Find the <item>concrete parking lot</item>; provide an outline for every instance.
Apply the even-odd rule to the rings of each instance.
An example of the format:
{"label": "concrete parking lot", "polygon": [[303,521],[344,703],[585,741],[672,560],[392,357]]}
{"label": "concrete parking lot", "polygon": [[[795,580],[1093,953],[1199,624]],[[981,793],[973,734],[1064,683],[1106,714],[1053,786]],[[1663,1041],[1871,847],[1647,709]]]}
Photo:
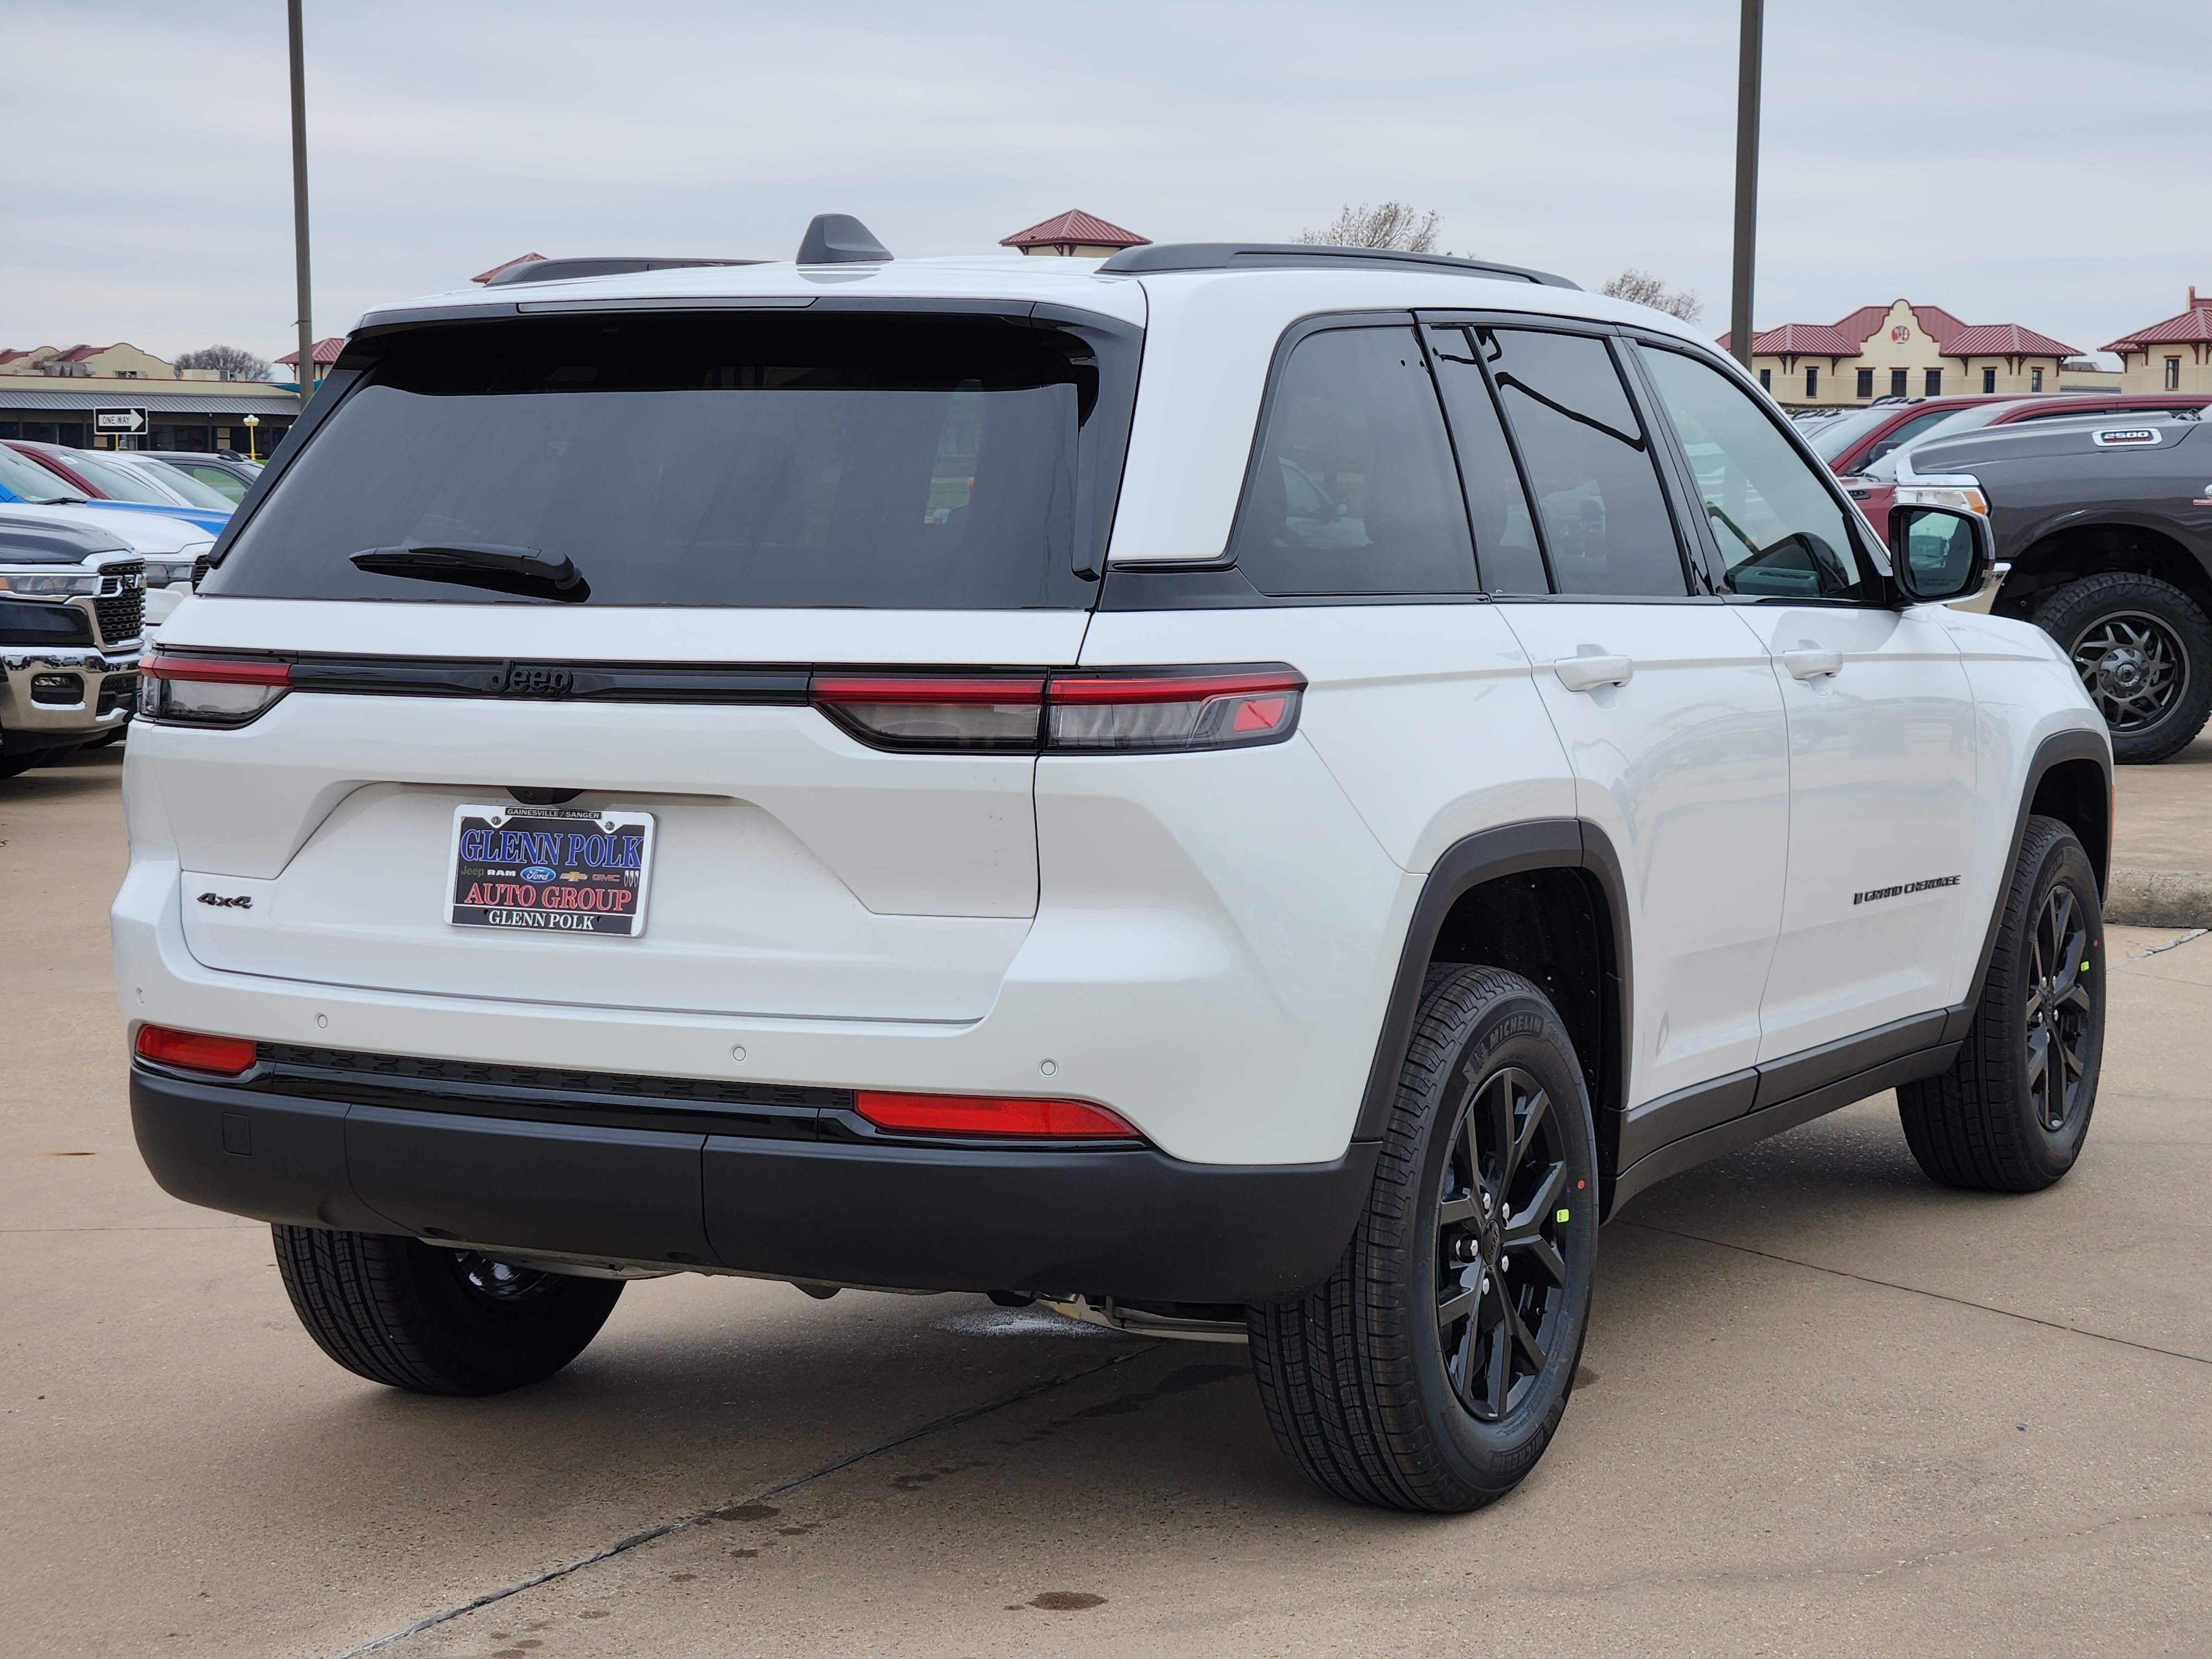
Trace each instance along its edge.
{"label": "concrete parking lot", "polygon": [[[124,860],[114,749],[0,784],[0,994],[7,1043],[0,1121],[0,1655],[343,1655],[520,1659],[627,1654],[2202,1654],[2212,1646],[2212,939],[2172,927],[2112,929],[2112,1022],[2099,1114],[2081,1165],[2056,1190],[2028,1199],[1948,1194],[1920,1176],[1885,1095],[1653,1188],[1604,1232],[1595,1331],[1560,1441],[1513,1498],[1471,1517],[1419,1518],[1346,1509],[1305,1488],[1271,1444],[1238,1346],[1129,1341],[960,1297],[805,1296],[785,1285],[687,1277],[632,1285],[595,1346],[550,1383],[487,1402],[422,1400],[374,1387],[331,1365],[293,1320],[262,1228],[184,1206],[155,1188],[132,1148],[104,914]],[[2212,766],[2128,774],[2186,848],[2201,810],[2158,805]]]}

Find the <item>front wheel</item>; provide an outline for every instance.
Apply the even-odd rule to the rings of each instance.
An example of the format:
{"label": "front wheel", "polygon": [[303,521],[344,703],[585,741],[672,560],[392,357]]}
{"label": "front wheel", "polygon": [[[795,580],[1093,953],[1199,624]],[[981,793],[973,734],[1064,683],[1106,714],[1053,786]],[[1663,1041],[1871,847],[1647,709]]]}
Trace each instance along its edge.
{"label": "front wheel", "polygon": [[407,1237],[278,1224],[272,1228],[277,1266],[301,1322],[331,1359],[365,1378],[416,1393],[483,1396],[541,1381],[569,1364],[598,1334],[622,1291],[623,1281],[549,1273],[472,1252],[436,1248]]}
{"label": "front wheel", "polygon": [[2066,825],[2052,818],[2031,817],[2011,880],[1992,957],[1969,1031],[1951,1068],[1937,1077],[1899,1086],[1896,1094],[1907,1143],[1926,1175],[1943,1186],[1970,1189],[2030,1193],[2052,1185],[2072,1168],[2086,1139],[2100,1073],[2106,1008],[2101,914],[2094,873],[2084,848]]}
{"label": "front wheel", "polygon": [[1269,1424],[1287,1455],[1316,1485],[1346,1500],[1412,1511],[1475,1510],[1511,1492],[1541,1457],[1563,1415],[1586,1335],[1597,1234],[1595,1149],[1590,1109],[1572,1043],[1548,1000],[1526,978],[1493,968],[1444,964],[1431,969],[1367,1206],[1332,1278],[1298,1300],[1249,1310],[1253,1366]]}

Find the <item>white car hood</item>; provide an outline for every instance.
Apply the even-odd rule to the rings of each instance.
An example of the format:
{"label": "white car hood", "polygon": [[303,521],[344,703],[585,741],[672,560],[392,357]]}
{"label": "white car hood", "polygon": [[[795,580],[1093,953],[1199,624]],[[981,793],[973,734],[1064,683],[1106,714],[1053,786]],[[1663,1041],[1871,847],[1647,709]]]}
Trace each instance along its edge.
{"label": "white car hood", "polygon": [[211,548],[213,538],[199,526],[161,514],[0,501],[0,520],[15,518],[64,523],[106,532],[134,551],[155,556],[196,556]]}

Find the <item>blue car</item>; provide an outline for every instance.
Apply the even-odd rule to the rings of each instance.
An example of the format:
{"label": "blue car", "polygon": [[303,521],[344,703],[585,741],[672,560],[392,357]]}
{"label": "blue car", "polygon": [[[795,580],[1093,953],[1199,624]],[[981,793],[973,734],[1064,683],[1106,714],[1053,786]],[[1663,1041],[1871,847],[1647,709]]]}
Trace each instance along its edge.
{"label": "blue car", "polygon": [[[0,503],[82,504],[87,507],[137,514],[158,514],[185,521],[216,536],[229,522],[229,503],[223,501],[220,511],[188,494],[182,485],[173,487],[144,477],[125,458],[15,441],[0,441]],[[218,502],[222,499],[196,480],[183,481]]]}

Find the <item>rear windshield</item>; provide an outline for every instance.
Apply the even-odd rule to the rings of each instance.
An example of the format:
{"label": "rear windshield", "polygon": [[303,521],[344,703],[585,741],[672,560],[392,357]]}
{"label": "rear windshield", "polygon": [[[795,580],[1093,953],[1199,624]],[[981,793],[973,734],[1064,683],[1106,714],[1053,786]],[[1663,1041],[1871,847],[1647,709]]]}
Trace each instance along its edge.
{"label": "rear windshield", "polygon": [[[842,312],[538,319],[423,329],[392,338],[287,469],[202,589],[227,596],[524,604],[978,609],[1080,608],[1091,603],[1111,505],[1131,398],[1118,343],[1096,331],[992,317]],[[472,570],[520,554],[574,570],[560,590]]]}

